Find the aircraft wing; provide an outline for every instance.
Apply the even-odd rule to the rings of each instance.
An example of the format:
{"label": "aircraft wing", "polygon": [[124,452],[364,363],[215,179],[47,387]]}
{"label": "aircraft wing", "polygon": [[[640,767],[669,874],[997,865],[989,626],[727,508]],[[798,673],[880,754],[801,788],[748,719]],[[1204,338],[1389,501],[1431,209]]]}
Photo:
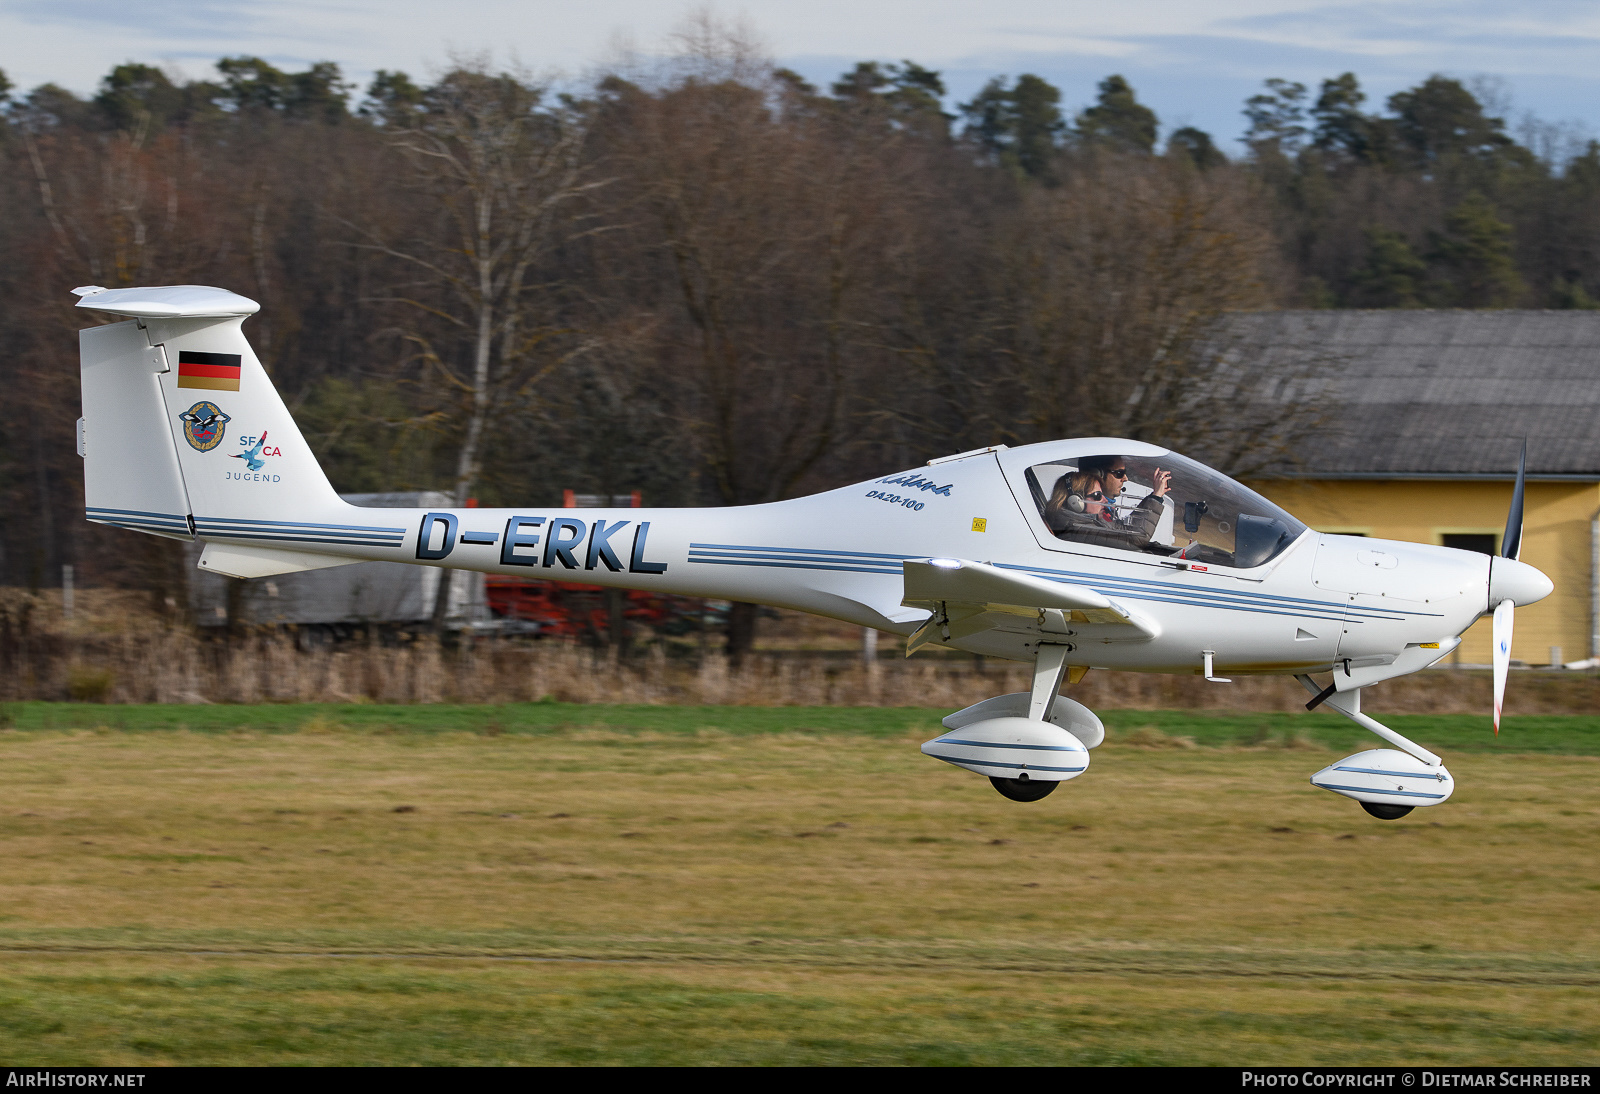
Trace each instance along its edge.
{"label": "aircraft wing", "polygon": [[1071,634],[1073,625],[1109,625],[1128,628],[1128,640],[1150,639],[1159,632],[1154,624],[1110,598],[1083,585],[1053,581],[975,561],[959,559],[904,560],[904,607],[928,609],[933,614],[908,641],[908,655],[929,642],[965,637],[989,629],[1028,629],[1041,634]]}

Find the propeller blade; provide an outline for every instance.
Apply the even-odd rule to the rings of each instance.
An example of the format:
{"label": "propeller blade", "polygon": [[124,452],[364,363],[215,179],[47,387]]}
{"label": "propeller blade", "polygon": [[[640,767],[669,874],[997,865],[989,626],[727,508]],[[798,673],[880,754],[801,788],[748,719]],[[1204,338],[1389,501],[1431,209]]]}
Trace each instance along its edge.
{"label": "propeller blade", "polygon": [[1527,443],[1524,439],[1519,460],[1519,466],[1510,509],[1502,542],[1501,556],[1515,560],[1520,558],[1520,551],[1523,527]]}
{"label": "propeller blade", "polygon": [[1508,599],[1500,601],[1493,613],[1493,684],[1494,690],[1493,703],[1494,733],[1498,736],[1502,712],[1503,700],[1509,667],[1515,603]]}

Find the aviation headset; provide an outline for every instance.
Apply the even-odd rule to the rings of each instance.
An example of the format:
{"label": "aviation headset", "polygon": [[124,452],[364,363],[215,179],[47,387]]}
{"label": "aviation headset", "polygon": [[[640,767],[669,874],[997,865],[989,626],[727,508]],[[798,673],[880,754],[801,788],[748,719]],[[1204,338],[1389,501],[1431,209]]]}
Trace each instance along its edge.
{"label": "aviation headset", "polygon": [[[1081,514],[1085,512],[1090,495],[1099,493],[1100,497],[1093,499],[1101,502],[1107,500],[1103,489],[1089,492],[1081,490],[1070,491],[1063,502],[1064,508],[1076,514]],[[1068,472],[1069,476],[1076,472]],[[1090,478],[1090,482],[1096,481]]]}

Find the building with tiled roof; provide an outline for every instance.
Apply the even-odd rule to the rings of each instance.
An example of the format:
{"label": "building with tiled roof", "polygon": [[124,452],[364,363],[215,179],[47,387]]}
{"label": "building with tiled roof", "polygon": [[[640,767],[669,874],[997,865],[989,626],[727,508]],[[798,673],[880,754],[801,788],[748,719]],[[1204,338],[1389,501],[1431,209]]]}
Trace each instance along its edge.
{"label": "building with tiled roof", "polygon": [[[1557,587],[1551,599],[1518,612],[1513,658],[1533,665],[1600,657],[1600,372],[1600,311],[1287,311],[1231,315],[1223,327],[1223,352],[1240,374],[1257,377],[1253,398],[1300,409],[1316,408],[1317,424],[1295,437],[1283,459],[1251,481],[1260,490],[1320,530],[1496,550],[1503,531],[1520,448],[1526,439],[1529,483],[1522,558],[1548,573]],[[1465,663],[1490,660],[1487,620],[1472,629],[1458,653]]]}

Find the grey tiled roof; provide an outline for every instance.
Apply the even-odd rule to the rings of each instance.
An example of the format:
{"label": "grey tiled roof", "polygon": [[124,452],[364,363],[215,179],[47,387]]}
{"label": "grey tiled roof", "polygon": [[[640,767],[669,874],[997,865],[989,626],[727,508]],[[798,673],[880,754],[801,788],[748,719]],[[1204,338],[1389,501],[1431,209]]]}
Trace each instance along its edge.
{"label": "grey tiled roof", "polygon": [[1294,464],[1281,467],[1284,473],[1319,475],[1512,475],[1523,437],[1528,439],[1528,474],[1600,477],[1600,311],[1348,311],[1323,310],[1240,313],[1225,318],[1222,341],[1229,357],[1266,382],[1255,397],[1282,404],[1316,400],[1325,411],[1324,422],[1294,446]]}

